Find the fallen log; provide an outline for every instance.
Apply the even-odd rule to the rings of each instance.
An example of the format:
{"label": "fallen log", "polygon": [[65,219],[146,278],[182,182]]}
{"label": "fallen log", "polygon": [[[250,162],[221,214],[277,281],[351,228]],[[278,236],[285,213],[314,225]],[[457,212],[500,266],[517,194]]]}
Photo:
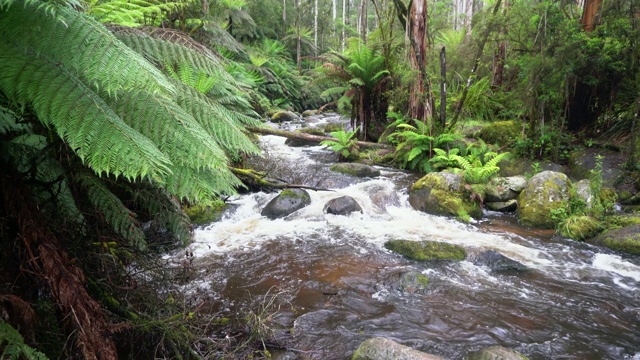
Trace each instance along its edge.
{"label": "fallen log", "polygon": [[[320,143],[321,142],[327,140],[336,140],[333,137],[314,135],[301,132],[294,132],[276,129],[265,127],[249,127],[248,130],[255,133],[266,135],[273,135],[280,136],[293,139],[297,139]],[[362,148],[390,149],[392,149],[391,145],[386,144],[369,142],[361,141],[357,141],[357,145]]]}
{"label": "fallen log", "polygon": [[229,169],[246,184],[254,188],[258,188],[262,190],[271,189],[299,188],[317,191],[333,191],[335,190],[310,186],[296,184],[278,183],[265,179],[266,173],[256,171],[252,169],[246,169],[230,167]]}

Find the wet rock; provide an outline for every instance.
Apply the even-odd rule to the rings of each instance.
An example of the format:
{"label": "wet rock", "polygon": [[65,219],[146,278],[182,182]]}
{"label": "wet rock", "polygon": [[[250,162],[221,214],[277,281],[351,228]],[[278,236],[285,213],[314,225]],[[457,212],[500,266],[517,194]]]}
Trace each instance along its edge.
{"label": "wet rock", "polygon": [[347,215],[353,212],[358,211],[362,213],[362,209],[355,199],[349,196],[342,196],[342,197],[331,199],[333,200],[328,201],[324,207],[323,211],[328,214],[341,215]]}
{"label": "wet rock", "polygon": [[503,121],[494,121],[485,126],[477,133],[477,137],[484,140],[488,144],[497,144],[500,146],[506,145],[512,143],[513,139],[520,135],[522,128],[522,122],[515,120],[507,120]]}
{"label": "wet rock", "polygon": [[572,184],[568,177],[562,173],[550,171],[544,171],[532,177],[525,188],[518,197],[518,215],[521,222],[528,226],[544,228],[555,228],[556,222],[552,216],[552,211],[561,208],[566,207],[569,201]]}
{"label": "wet rock", "polygon": [[563,221],[559,227],[558,231],[562,236],[576,240],[582,240],[593,237],[598,234],[603,230],[603,224],[597,219],[591,216],[583,215],[573,215]]}
{"label": "wet rock", "polygon": [[473,352],[468,355],[467,360],[528,360],[528,358],[514,350],[506,348],[499,346],[492,346],[476,352]]}
{"label": "wet rock", "polygon": [[433,241],[421,241],[399,240],[389,240],[383,246],[387,249],[400,254],[412,260],[422,261],[439,260],[463,260],[466,256],[466,252],[462,247],[452,244]]}
{"label": "wet rock", "polygon": [[364,341],[354,352],[350,360],[445,360],[442,357],[422,352],[388,339],[384,338],[371,338]]}
{"label": "wet rock", "polygon": [[586,203],[588,208],[591,208],[593,203],[593,194],[591,188],[591,181],[588,179],[583,179],[574,184],[576,195]]}
{"label": "wet rock", "polygon": [[418,271],[414,270],[404,271],[406,270],[397,270],[385,276],[383,283],[386,288],[404,293],[413,293],[422,294],[426,292],[428,287],[429,279],[427,276]]}
{"label": "wet rock", "polygon": [[344,126],[342,123],[332,122],[328,122],[324,128],[325,133],[329,133],[333,132],[340,131],[344,130]]}
{"label": "wet rock", "polygon": [[490,202],[506,202],[510,200],[516,199],[526,186],[527,182],[526,178],[523,176],[513,176],[511,177],[496,177],[489,182],[485,188],[485,201]]}
{"label": "wet rock", "polygon": [[533,174],[535,169],[542,171],[566,172],[566,168],[564,166],[554,163],[546,161],[541,162],[522,158],[511,157],[500,162],[500,175],[505,177],[516,176],[526,174]]}
{"label": "wet rock", "polygon": [[308,117],[318,115],[322,113],[318,110],[306,110],[302,113],[302,117]]}
{"label": "wet rock", "polygon": [[593,147],[571,153],[569,160],[570,175],[572,179],[582,179],[589,178],[591,170],[595,168],[597,161],[597,156],[602,156],[602,172],[603,184],[608,187],[613,187],[617,179],[623,174],[624,164],[627,160],[627,155],[614,151]]}
{"label": "wet rock", "polygon": [[287,145],[291,147],[296,147],[311,146],[318,145],[318,141],[312,141],[301,139],[291,138],[287,138],[289,139],[285,140],[285,145]]}
{"label": "wet rock", "polygon": [[488,209],[495,211],[502,212],[512,212],[516,211],[518,205],[517,200],[508,200],[510,201],[500,202],[486,202],[485,205]]}
{"label": "wet rock", "polygon": [[343,173],[358,177],[375,177],[380,175],[380,170],[368,165],[357,163],[338,163],[331,166],[329,170],[336,172]]}
{"label": "wet rock", "polygon": [[469,195],[463,185],[464,183],[460,175],[447,172],[440,172],[438,173],[429,173],[411,186],[409,198],[409,202],[414,209],[428,213],[438,215],[452,215],[456,216],[462,220],[468,221],[470,216],[476,218],[482,217],[482,212],[478,204],[472,201]]}
{"label": "wet rock", "polygon": [[390,189],[380,186],[375,185],[367,188],[367,192],[370,194],[370,198],[374,206],[381,210],[385,210],[389,206],[398,206],[400,203],[397,192]]}
{"label": "wet rock", "polygon": [[493,250],[486,250],[488,251],[483,251],[475,255],[471,255],[469,260],[474,264],[478,266],[485,266],[495,272],[521,272],[529,270],[526,266],[499,253]]}
{"label": "wet rock", "polygon": [[311,200],[309,195],[304,189],[286,189],[268,203],[262,210],[261,215],[269,218],[270,219],[275,219],[284,217],[310,204]]}
{"label": "wet rock", "polygon": [[633,225],[607,231],[593,238],[587,239],[586,242],[596,245],[608,247],[613,250],[625,253],[640,255],[640,225]]}
{"label": "wet rock", "polygon": [[271,116],[271,121],[275,123],[279,123],[287,121],[293,121],[299,119],[299,117],[296,113],[289,111],[279,111],[277,112]]}

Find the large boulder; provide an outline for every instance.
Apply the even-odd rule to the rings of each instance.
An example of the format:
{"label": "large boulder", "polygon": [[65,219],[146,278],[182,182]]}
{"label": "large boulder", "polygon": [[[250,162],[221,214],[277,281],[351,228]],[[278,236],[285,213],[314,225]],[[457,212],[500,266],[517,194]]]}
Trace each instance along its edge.
{"label": "large boulder", "polygon": [[527,183],[525,176],[513,176],[511,177],[496,177],[489,182],[485,188],[485,201],[490,202],[506,202],[510,200],[516,199],[525,187]]}
{"label": "large boulder", "polygon": [[271,116],[271,121],[275,123],[279,123],[289,121],[293,121],[299,119],[299,117],[296,113],[289,111],[279,111],[277,112]]}
{"label": "large boulder", "polygon": [[526,266],[499,253],[493,250],[487,250],[469,256],[469,261],[478,266],[486,266],[492,271],[497,272],[512,273],[523,272],[529,270]]}
{"label": "large boulder", "polygon": [[371,338],[364,341],[354,352],[350,360],[445,360],[442,357],[422,352],[419,351],[385,338]]}
{"label": "large boulder", "polygon": [[509,144],[513,141],[513,139],[519,136],[522,131],[522,122],[517,120],[507,120],[503,121],[494,121],[483,127],[477,134],[479,138],[484,140],[488,144],[495,144],[502,146]]}
{"label": "large boulder", "polygon": [[414,209],[428,213],[438,215],[453,215],[463,220],[468,220],[469,216],[479,218],[482,216],[482,211],[477,203],[471,200],[470,194],[468,194],[461,176],[457,174],[446,172],[434,173],[428,174],[413,184],[410,190],[409,202]]}
{"label": "large boulder", "polygon": [[506,348],[499,346],[492,346],[476,352],[473,352],[468,355],[467,360],[528,360],[528,358],[514,350]]}
{"label": "large boulder", "polygon": [[570,199],[572,184],[568,177],[562,173],[550,171],[544,171],[532,177],[525,188],[520,194],[518,198],[518,215],[520,220],[524,225],[542,228],[554,228],[556,224],[556,220],[552,216],[552,211],[562,208],[566,208]]}
{"label": "large boulder", "polygon": [[607,231],[593,238],[587,239],[587,242],[595,245],[604,246],[619,252],[640,255],[640,224],[638,224]]}
{"label": "large boulder", "polygon": [[383,245],[387,249],[405,256],[409,259],[420,261],[443,260],[464,260],[466,256],[466,251],[461,247],[457,245],[433,241],[422,241],[400,240],[390,240]]}
{"label": "large boulder", "polygon": [[588,179],[582,179],[574,184],[575,192],[578,197],[587,205],[587,208],[591,208],[593,205],[593,193],[591,187],[591,181]]}
{"label": "large boulder", "polygon": [[321,111],[317,110],[306,110],[301,114],[303,118],[304,117],[308,117],[317,115],[321,114]]}
{"label": "large boulder", "polygon": [[375,177],[380,175],[380,170],[374,167],[368,165],[357,163],[338,163],[331,166],[329,170],[336,172],[343,173],[358,177]]}
{"label": "large boulder", "polygon": [[571,178],[577,180],[589,178],[592,170],[596,167],[597,157],[601,155],[602,163],[602,177],[604,186],[613,187],[617,179],[623,174],[624,164],[627,160],[627,155],[617,152],[609,150],[597,148],[588,148],[583,150],[572,152],[569,158],[569,166]]}
{"label": "large boulder", "polygon": [[342,196],[328,201],[324,207],[323,211],[328,214],[341,215],[347,215],[353,212],[357,211],[362,212],[362,208],[353,197],[349,196]]}
{"label": "large boulder", "polygon": [[513,199],[514,200],[510,200],[503,202],[485,202],[485,206],[490,210],[501,212],[512,212],[516,211],[518,205],[517,200]]}
{"label": "large boulder", "polygon": [[310,196],[304,189],[286,189],[268,203],[262,210],[261,215],[271,219],[275,219],[284,217],[310,204],[311,201]]}

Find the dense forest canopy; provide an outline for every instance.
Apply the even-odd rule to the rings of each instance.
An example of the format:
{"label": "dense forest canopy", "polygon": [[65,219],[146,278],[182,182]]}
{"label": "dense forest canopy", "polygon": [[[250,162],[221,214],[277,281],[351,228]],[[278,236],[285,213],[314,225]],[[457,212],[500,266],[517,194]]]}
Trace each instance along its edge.
{"label": "dense forest canopy", "polygon": [[[260,125],[260,119],[277,110],[333,109],[350,117],[359,140],[386,141],[399,147],[395,165],[421,171],[436,170],[433,149],[451,141],[458,128],[479,122],[511,121],[517,127],[510,137],[496,141],[519,155],[565,162],[567,148],[576,142],[606,142],[630,154],[628,170],[637,171],[637,121],[640,108],[640,5],[635,1],[567,0],[255,0],[0,0],[0,180],[2,187],[0,269],[0,305],[14,309],[4,321],[22,321],[22,337],[4,326],[13,347],[35,358],[40,354],[27,345],[36,345],[49,357],[114,358],[130,349],[117,348],[115,338],[136,338],[147,348],[160,340],[163,354],[193,355],[188,329],[157,320],[144,298],[154,294],[154,288],[144,288],[126,304],[117,293],[130,279],[126,267],[151,255],[189,241],[190,223],[182,207],[198,203],[208,206],[244,187],[238,171],[247,157],[260,154],[247,128]],[[32,321],[36,313],[55,329],[46,333]]]}

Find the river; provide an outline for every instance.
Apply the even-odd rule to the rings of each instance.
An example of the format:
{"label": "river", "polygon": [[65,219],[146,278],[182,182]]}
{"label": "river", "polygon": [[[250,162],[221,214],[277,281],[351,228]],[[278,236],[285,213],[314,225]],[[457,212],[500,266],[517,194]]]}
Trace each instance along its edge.
{"label": "river", "polygon": [[[464,359],[468,352],[495,344],[515,349],[531,359],[640,359],[640,259],[556,236],[551,231],[523,228],[513,216],[488,212],[483,220],[467,224],[413,210],[408,203],[408,187],[418,176],[393,169],[381,168],[382,175],[372,179],[361,179],[333,173],[327,170],[335,155],[321,146],[288,147],[280,137],[264,136],[260,139],[271,162],[263,165],[279,178],[312,186],[329,188],[334,191],[309,191],[312,203],[284,219],[270,220],[260,215],[261,208],[277,194],[261,192],[243,195],[228,200],[232,206],[221,220],[196,230],[193,243],[187,248],[201,274],[186,288],[216,304],[217,311],[231,317],[251,311],[260,312],[268,303],[275,335],[300,359],[347,359],[360,342],[371,337],[385,337],[420,350],[452,359]],[[491,249],[527,266],[531,271],[515,274],[499,274],[469,261],[419,264],[385,250],[382,244],[389,239],[435,240],[464,246],[470,253]],[[363,208],[363,213],[338,216],[323,213],[323,206],[329,200],[343,195],[353,196]],[[416,270],[428,276],[430,281],[426,291],[412,292],[398,290],[394,283],[398,274]],[[181,252],[171,255],[179,260],[185,254]]]}

